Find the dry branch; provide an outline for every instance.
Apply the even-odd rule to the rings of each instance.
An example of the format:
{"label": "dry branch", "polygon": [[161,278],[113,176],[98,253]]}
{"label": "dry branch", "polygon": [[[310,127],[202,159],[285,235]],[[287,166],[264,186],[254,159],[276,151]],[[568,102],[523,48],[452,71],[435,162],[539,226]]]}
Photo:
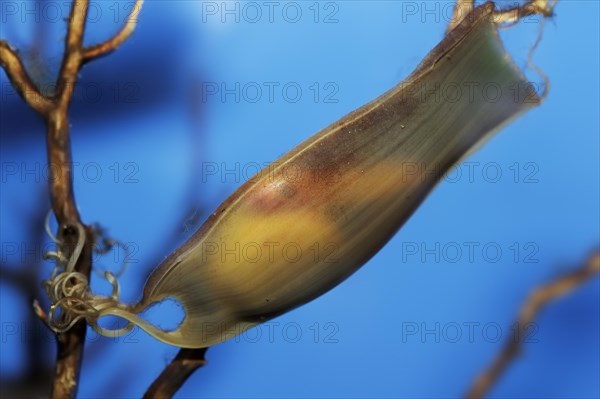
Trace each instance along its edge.
{"label": "dry branch", "polygon": [[[50,180],[50,196],[53,210],[59,226],[57,235],[60,242],[60,251],[64,257],[70,258],[77,242],[89,243],[93,242],[94,230],[83,223],[78,212],[74,194],[68,110],[79,72],[84,62],[112,52],[129,37],[135,27],[135,18],[130,18],[119,33],[106,42],[84,50],[83,40],[89,4],[89,0],[78,0],[72,2],[65,45],[65,49],[54,96],[49,98],[41,93],[29,77],[17,52],[4,41],[0,41],[0,65],[5,71],[15,89],[27,104],[45,119],[47,126],[47,145],[48,165],[58,172],[56,178]],[[86,324],[82,321],[66,332],[57,334],[57,357],[54,383],[51,396],[55,398],[72,398],[76,395],[86,333]],[[74,270],[89,279],[92,266],[92,245],[84,245],[83,250],[75,262]],[[142,0],[137,0],[131,14],[138,13],[142,4]],[[79,237],[82,231],[86,237]]]}
{"label": "dry branch", "polygon": [[548,1],[550,0],[529,0],[524,5],[512,7],[508,9],[499,11],[494,14],[494,21],[499,24],[504,23],[515,23],[524,18],[533,15],[540,15],[544,17],[551,17],[554,15],[553,10],[558,0]]}
{"label": "dry branch", "polygon": [[[518,5],[502,10],[495,11],[493,15],[494,21],[498,24],[510,23],[515,23],[524,18],[533,15],[540,15],[544,17],[550,17],[554,15],[553,10],[558,0],[528,0],[522,5]],[[453,29],[475,9],[474,0],[457,0],[454,8],[452,17],[448,25],[447,32]]]}
{"label": "dry branch", "polygon": [[568,293],[595,276],[600,272],[600,252],[595,252],[586,262],[583,266],[533,291],[523,305],[516,321],[517,329],[517,337],[507,341],[502,350],[485,372],[478,376],[470,391],[466,394],[466,398],[471,399],[483,398],[498,380],[506,369],[517,357],[521,352],[523,340],[526,335],[527,329],[534,321],[541,310],[552,301]]}
{"label": "dry branch", "polygon": [[118,33],[110,39],[104,42],[84,49],[83,52],[83,61],[86,62],[93,59],[107,55],[116,50],[121,44],[125,42],[135,29],[137,22],[137,17],[141,9],[144,0],[136,0],[131,9],[126,22]]}
{"label": "dry branch", "polygon": [[6,41],[0,39],[0,65],[5,71],[12,85],[25,102],[38,113],[44,116],[47,114],[52,106],[52,102],[43,96],[39,91],[27,73],[16,51],[12,49]]}
{"label": "dry branch", "polygon": [[157,378],[148,389],[144,395],[144,399],[164,399],[171,398],[180,388],[185,382],[197,369],[202,367],[207,363],[204,357],[208,348],[194,349],[189,349],[185,348],[180,350],[176,356]]}

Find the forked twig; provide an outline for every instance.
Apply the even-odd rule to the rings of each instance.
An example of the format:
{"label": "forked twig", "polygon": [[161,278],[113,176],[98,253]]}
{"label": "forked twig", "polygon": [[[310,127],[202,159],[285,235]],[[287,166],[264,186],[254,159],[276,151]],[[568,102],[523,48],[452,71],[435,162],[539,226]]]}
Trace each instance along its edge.
{"label": "forked twig", "polygon": [[30,78],[17,53],[6,41],[0,39],[0,65],[5,71],[12,85],[25,102],[38,113],[45,116],[53,105],[51,101],[44,97]]}
{"label": "forked twig", "polygon": [[136,0],[132,7],[125,23],[120,31],[110,39],[102,43],[83,49],[83,62],[84,62],[107,55],[114,51],[123,43],[128,39],[136,27],[138,14],[141,10],[144,0]]}
{"label": "forked twig", "polygon": [[517,336],[507,341],[502,350],[493,362],[476,380],[465,398],[470,399],[483,398],[498,380],[506,369],[521,352],[522,345],[527,329],[546,305],[568,293],[595,276],[600,273],[600,250],[589,258],[583,266],[533,291],[523,305],[517,319]]}
{"label": "forked twig", "polygon": [[[25,69],[17,51],[13,50],[7,42],[0,40],[0,65],[5,71],[15,89],[27,104],[45,119],[47,126],[48,163],[57,173],[56,178],[50,180],[50,196],[53,210],[59,226],[57,239],[60,243],[60,253],[74,265],[73,270],[89,279],[92,266],[92,246],[94,231],[83,223],[78,212],[74,196],[72,165],[68,111],[79,72],[84,63],[113,51],[129,37],[135,27],[135,17],[141,8],[142,0],[137,0],[127,23],[114,37],[99,45],[84,49],[83,40],[89,4],[89,0],[72,1],[65,43],[65,49],[56,85],[56,91],[52,97],[45,95],[38,90]],[[59,399],[75,397],[77,389],[86,331],[86,325],[83,321],[75,324],[73,328],[63,333],[57,334],[57,357],[54,382],[51,397]],[[86,244],[80,253],[72,253],[78,242]],[[38,315],[45,315],[38,306],[35,310]]]}

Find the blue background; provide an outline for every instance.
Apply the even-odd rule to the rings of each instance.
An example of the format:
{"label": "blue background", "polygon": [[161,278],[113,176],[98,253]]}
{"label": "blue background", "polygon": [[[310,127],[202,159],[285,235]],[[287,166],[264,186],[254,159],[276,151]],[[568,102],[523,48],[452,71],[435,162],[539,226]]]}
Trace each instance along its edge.
{"label": "blue background", "polygon": [[[551,78],[550,94],[544,104],[508,126],[470,158],[473,175],[463,163],[460,178],[442,183],[388,245],[350,279],[320,298],[240,337],[208,350],[208,366],[194,374],[180,391],[178,397],[456,397],[465,393],[478,373],[488,365],[511,334],[517,311],[532,289],[580,265],[600,241],[599,132],[599,6],[597,1],[565,1],[558,4],[555,18],[548,21],[533,61]],[[260,165],[265,165],[328,124],[386,91],[404,78],[442,37],[452,10],[451,2],[350,1],[277,3],[271,22],[264,2],[237,3],[239,15],[222,13],[223,2],[147,1],[133,36],[114,54],[85,66],[71,111],[76,197],[84,221],[102,223],[111,236],[129,244],[134,261],[120,281],[124,303],[138,300],[147,274],[160,260],[184,241],[206,216]],[[513,363],[490,394],[496,398],[596,398],[600,396],[600,282],[597,277],[542,311],[520,358]],[[46,194],[45,142],[43,124],[11,90],[5,75],[1,74],[1,167],[2,266],[14,271],[29,265],[45,278],[53,265],[40,259],[49,242],[42,235],[43,217],[49,206]],[[177,350],[138,331],[111,341],[90,332],[81,376],[80,397],[139,397]],[[53,82],[66,27],[45,2],[2,2],[2,37],[21,50],[32,75],[42,84]],[[2,279],[0,286],[2,335],[0,361],[2,382],[18,381],[32,361],[50,371],[54,357],[54,343],[41,324],[29,316],[29,304],[15,286]],[[533,17],[500,33],[508,49],[533,82],[542,81],[527,65],[527,55],[540,29],[540,19]],[[95,2],[85,41],[91,45],[115,32],[132,2]],[[178,308],[163,306],[148,317],[165,326],[174,325]],[[202,95],[203,88],[240,83],[239,102],[234,95]],[[99,259],[97,265],[117,270],[124,254],[116,252]],[[295,103],[281,90],[288,82],[303,90]],[[108,287],[97,277],[92,284],[96,292],[107,293]],[[271,102],[264,82],[278,82]],[[472,259],[466,249],[469,242],[477,243]],[[265,89],[254,103],[256,84]],[[8,13],[7,3],[17,4],[16,14]],[[66,5],[53,3],[66,16]],[[294,24],[296,8],[303,13]],[[205,173],[216,165],[218,174]]]}

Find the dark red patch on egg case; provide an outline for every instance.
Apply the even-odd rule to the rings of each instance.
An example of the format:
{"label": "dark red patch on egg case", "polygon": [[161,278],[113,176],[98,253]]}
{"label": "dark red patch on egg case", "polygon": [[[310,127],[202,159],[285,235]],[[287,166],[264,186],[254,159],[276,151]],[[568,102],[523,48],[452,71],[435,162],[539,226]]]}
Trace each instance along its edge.
{"label": "dark red patch on egg case", "polygon": [[320,133],[320,137],[307,147],[299,146],[286,156],[287,160],[267,173],[263,173],[249,194],[248,199],[249,204],[255,211],[268,212],[280,210],[285,206],[289,210],[309,206],[313,208],[326,208],[335,202],[336,193],[355,183],[356,179],[365,177],[362,172],[375,166],[392,151],[396,141],[400,141],[401,137],[386,144],[386,132],[395,131],[399,115],[409,114],[414,106],[407,106],[407,102],[401,93],[390,91],[388,95],[391,101],[389,106],[376,107],[367,112],[358,111],[333,124]]}
{"label": "dark red patch on egg case", "polygon": [[342,136],[337,134],[324,138],[290,160],[274,169],[271,173],[262,177],[254,186],[247,195],[245,202],[253,211],[271,213],[285,209],[296,210],[303,208],[314,210],[328,206],[327,202],[332,200],[337,190],[341,190],[355,178],[353,173],[347,173],[355,164],[355,156],[350,147],[339,143]]}

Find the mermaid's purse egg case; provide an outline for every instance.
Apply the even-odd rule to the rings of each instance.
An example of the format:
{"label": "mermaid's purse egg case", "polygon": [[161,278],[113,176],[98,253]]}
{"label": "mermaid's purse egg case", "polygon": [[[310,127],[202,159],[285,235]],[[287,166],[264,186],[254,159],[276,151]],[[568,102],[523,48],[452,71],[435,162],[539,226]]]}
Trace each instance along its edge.
{"label": "mermaid's purse egg case", "polygon": [[[329,126],[297,147],[246,183],[221,205],[194,236],[154,270],[146,284],[142,300],[134,306],[118,306],[102,310],[101,315],[118,315],[133,322],[161,341],[181,347],[197,348],[210,346],[231,338],[254,326],[311,301],[336,286],[369,260],[388,241],[424,200],[446,171],[507,122],[539,104],[539,99],[502,47],[492,15],[493,5],[484,4],[448,34],[408,78],[380,97]],[[183,307],[185,318],[175,330],[166,332],[138,316],[144,309],[167,298],[176,299]],[[447,93],[458,88],[461,93],[449,102]],[[489,86],[496,88],[491,99]]]}

